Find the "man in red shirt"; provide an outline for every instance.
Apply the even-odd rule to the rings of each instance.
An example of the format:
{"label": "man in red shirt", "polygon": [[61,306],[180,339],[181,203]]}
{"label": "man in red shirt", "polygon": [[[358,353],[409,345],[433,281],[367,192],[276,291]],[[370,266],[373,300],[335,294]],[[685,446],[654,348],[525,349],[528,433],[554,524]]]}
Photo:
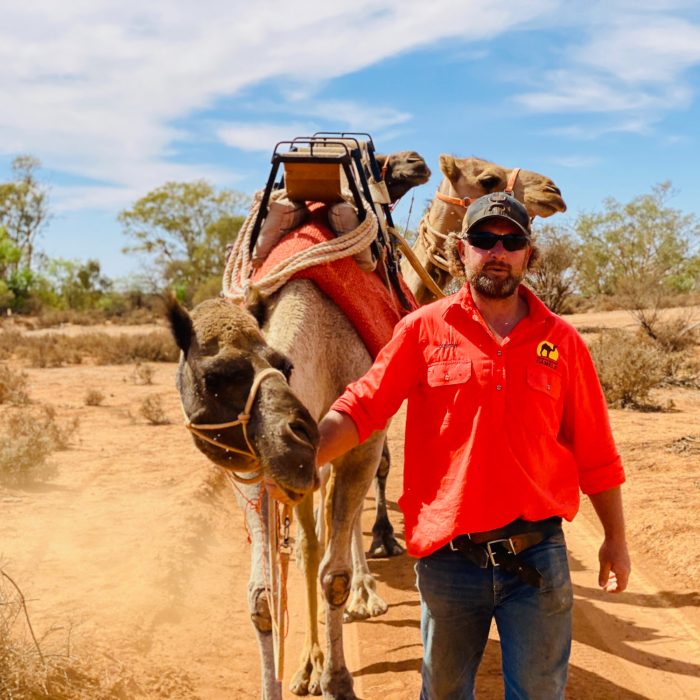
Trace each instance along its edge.
{"label": "man in red shirt", "polygon": [[572,520],[579,507],[579,489],[589,496],[606,533],[600,551],[599,585],[610,592],[624,591],[630,572],[620,490],[625,475],[611,434],[604,397],[587,347],[574,328],[547,309],[521,282],[534,257],[527,211],[516,199],[500,191],[477,199],[468,209],[463,233],[452,250],[452,261],[468,280],[458,293],[422,308],[403,319],[367,374],[349,386],[320,423],[319,465],[334,460],[384,426],[407,398],[404,487],[399,503],[404,514],[408,553],[419,558],[416,569],[421,602],[421,629],[424,646],[421,700],[465,700],[473,697],[474,679],[488,636],[491,620],[495,618],[501,641],[506,698],[554,699],[563,697],[570,649],[572,592],[561,519]]}

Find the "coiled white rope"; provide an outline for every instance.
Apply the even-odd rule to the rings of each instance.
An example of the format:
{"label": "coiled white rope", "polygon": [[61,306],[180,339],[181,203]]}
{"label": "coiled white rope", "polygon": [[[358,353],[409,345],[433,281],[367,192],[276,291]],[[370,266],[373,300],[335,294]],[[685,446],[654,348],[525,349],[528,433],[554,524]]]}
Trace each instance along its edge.
{"label": "coiled white rope", "polygon": [[251,279],[253,269],[250,252],[250,244],[253,226],[259,212],[262,196],[262,189],[256,193],[249,213],[237,237],[225,266],[222,289],[223,296],[234,301],[245,301],[252,286],[263,296],[269,296],[278,290],[297,272],[315,266],[357,254],[369,246],[377,236],[378,222],[376,215],[366,203],[364,204],[366,216],[356,229],[325,242],[319,243],[292,255],[272,268],[265,276],[253,283]]}

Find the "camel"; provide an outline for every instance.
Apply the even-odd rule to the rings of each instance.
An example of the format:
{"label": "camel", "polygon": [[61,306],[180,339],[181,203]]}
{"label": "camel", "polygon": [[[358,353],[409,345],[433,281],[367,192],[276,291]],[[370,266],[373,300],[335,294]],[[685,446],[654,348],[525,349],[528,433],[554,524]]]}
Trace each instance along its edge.
{"label": "camel", "polygon": [[[309,477],[295,476],[295,468],[306,476],[307,466],[298,453],[316,442],[315,422],[321,418],[346,385],[363,374],[373,361],[361,339],[339,308],[309,280],[290,280],[269,298],[251,300],[246,310],[223,299],[202,302],[190,314],[171,299],[167,311],[173,334],[182,352],[177,384],[196,445],[212,461],[244,475],[258,467],[254,456],[259,458],[262,479],[287,501],[295,504],[298,523],[297,560],[307,578],[307,633],[299,668],[291,680],[292,693],[322,695],[330,700],[355,699],[351,677],[345,665],[342,643],[342,626],[346,600],[351,618],[382,614],[387,606],[375,592],[375,583],[358,543],[361,537],[359,517],[364,496],[378,469],[386,434],[382,431],[332,464],[325,510],[329,535],[323,561],[315,529]],[[267,488],[260,481],[238,485],[238,502],[243,506],[252,543],[252,569],[249,584],[249,607],[261,654],[263,700],[281,700],[282,690],[273,665],[272,620],[265,570],[268,553],[265,516],[271,506]],[[381,158],[390,198],[406,192],[408,183],[421,184],[431,176],[424,160],[412,151]],[[240,426],[226,427],[251,394],[251,383],[267,371],[251,404],[248,437],[240,435]],[[321,652],[317,627],[316,573],[326,602],[326,655]],[[271,437],[276,446],[271,455],[265,444]],[[283,383],[281,372],[290,379]]]}
{"label": "camel", "polygon": [[[264,470],[295,503],[299,527],[297,558],[314,583],[308,587],[309,624],[300,667],[290,685],[295,694],[321,694],[335,700],[354,699],[351,677],[345,666],[342,647],[343,608],[353,585],[353,564],[350,557],[352,532],[366,491],[376,473],[385,437],[381,432],[334,463],[327,508],[331,524],[329,543],[319,571],[320,552],[314,528],[312,486],[309,465],[317,436],[313,422],[320,419],[347,384],[363,374],[371,366],[371,356],[345,316],[311,281],[299,280],[288,282],[264,308],[263,332],[252,327],[253,317],[227,300],[207,300],[196,307],[190,315],[172,300],[167,311],[175,339],[183,353],[176,378],[186,415],[194,424],[222,424],[238,414],[245,401],[255,374],[269,367],[293,367],[288,386],[277,373],[261,382],[249,424],[249,438]],[[269,604],[261,563],[267,559],[264,522],[250,508],[246,510],[253,546],[254,569],[249,586],[249,603],[263,661],[263,700],[281,700],[281,688],[270,663],[272,651]],[[257,467],[254,458],[230,451],[194,436],[197,447],[218,464],[246,474]],[[326,620],[327,642],[325,667],[316,629],[316,570],[327,602]],[[260,483],[241,487],[243,503],[262,503],[263,513],[268,508],[267,499]],[[354,573],[368,589],[369,605],[384,606],[374,593],[374,582],[366,566]],[[229,427],[214,439],[244,450],[245,442]]]}
{"label": "camel", "polygon": [[[420,223],[418,237],[412,251],[441,291],[452,279],[443,260],[442,249],[448,233],[460,231],[469,201],[491,192],[505,190],[513,170],[475,157],[459,158],[443,154],[439,158],[440,168],[444,176],[438,188],[438,193]],[[513,186],[513,195],[525,204],[531,217],[547,217],[567,209],[559,189],[550,178],[528,170],[519,170]],[[419,303],[424,304],[434,300],[438,297],[420,278],[405,257],[401,264],[402,275]],[[445,196],[453,201],[443,201],[439,196]]]}

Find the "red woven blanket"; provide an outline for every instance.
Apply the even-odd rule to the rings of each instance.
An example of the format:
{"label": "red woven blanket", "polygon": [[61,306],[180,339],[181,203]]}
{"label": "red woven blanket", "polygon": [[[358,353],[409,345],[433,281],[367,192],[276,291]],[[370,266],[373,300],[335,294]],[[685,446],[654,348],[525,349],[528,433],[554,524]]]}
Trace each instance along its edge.
{"label": "red woven blanket", "polygon": [[[391,337],[395,325],[406,312],[395,295],[389,291],[377,274],[362,271],[351,256],[333,262],[321,264],[296,273],[292,279],[310,279],[342,310],[358,332],[373,359]],[[327,209],[326,205],[310,205],[310,218],[301,226],[284,237],[271,252],[263,264],[254,274],[253,281],[264,277],[272,268],[292,255],[313,245],[335,238],[335,234],[328,228]],[[401,279],[402,289],[415,310],[419,306],[410,291]]]}

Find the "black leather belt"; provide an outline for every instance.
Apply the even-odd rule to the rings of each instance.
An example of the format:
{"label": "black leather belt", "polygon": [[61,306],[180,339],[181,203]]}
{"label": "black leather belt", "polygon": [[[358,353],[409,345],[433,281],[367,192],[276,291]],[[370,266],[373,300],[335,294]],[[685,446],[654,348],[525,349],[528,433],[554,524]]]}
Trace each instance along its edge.
{"label": "black leather belt", "polygon": [[544,520],[532,522],[519,519],[501,528],[495,530],[459,535],[442,547],[439,551],[449,550],[459,552],[473,563],[481,568],[485,568],[491,565],[518,576],[524,583],[538,588],[542,586],[543,578],[540,572],[533,566],[526,563],[518,556],[522,551],[543,541],[561,530],[561,518],[555,517]]}

